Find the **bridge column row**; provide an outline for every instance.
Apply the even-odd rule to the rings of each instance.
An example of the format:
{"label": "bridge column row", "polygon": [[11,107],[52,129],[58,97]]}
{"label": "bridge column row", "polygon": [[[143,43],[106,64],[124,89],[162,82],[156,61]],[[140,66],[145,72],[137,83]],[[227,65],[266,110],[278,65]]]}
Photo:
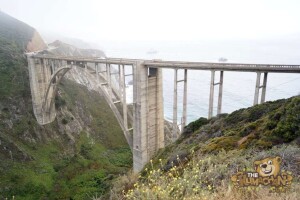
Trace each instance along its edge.
{"label": "bridge column row", "polygon": [[213,69],[211,72],[211,76],[210,89],[209,104],[208,119],[212,118],[213,114],[214,95],[214,87],[217,85],[219,85],[219,89],[218,100],[217,114],[221,114],[222,110],[222,105],[223,87],[223,82],[224,72],[222,71],[220,71],[220,75],[219,82],[217,83],[215,83],[215,72]]}
{"label": "bridge column row", "polygon": [[[118,72],[112,72],[112,68],[111,64],[105,64],[105,70],[103,71],[99,71],[99,67],[98,63],[95,63],[95,70],[98,83],[101,87],[105,85],[106,87],[109,98],[111,100],[115,98],[116,101],[114,101],[110,102],[114,104],[121,103],[122,105],[123,117],[123,121],[121,125],[123,131],[128,133],[128,131],[132,130],[132,128],[128,129],[128,117],[127,104],[126,97],[125,70],[125,66],[123,65],[118,65]],[[113,93],[112,79],[111,75],[113,74],[118,74],[119,81],[118,85],[119,89],[118,91],[119,93],[117,96],[116,91]],[[106,79],[104,83],[99,83],[99,74],[103,74],[101,73],[105,73],[105,77],[104,75],[101,76]],[[132,147],[132,144],[129,145]]]}
{"label": "bridge column row", "polygon": [[[118,67],[118,72],[116,72],[111,64],[107,63],[103,63],[104,65],[100,63],[95,62],[95,66],[94,70],[92,74],[96,73],[97,82],[98,84],[98,88],[101,89],[104,95],[103,95],[115,116],[120,126],[131,149],[133,148],[133,137],[132,132],[133,128],[128,129],[128,121],[127,117],[128,117],[126,97],[125,72],[124,65]],[[114,74],[118,74],[118,78],[119,78],[118,82],[119,88],[116,88],[114,83],[112,79]],[[121,104],[121,108],[118,107],[117,104]]]}

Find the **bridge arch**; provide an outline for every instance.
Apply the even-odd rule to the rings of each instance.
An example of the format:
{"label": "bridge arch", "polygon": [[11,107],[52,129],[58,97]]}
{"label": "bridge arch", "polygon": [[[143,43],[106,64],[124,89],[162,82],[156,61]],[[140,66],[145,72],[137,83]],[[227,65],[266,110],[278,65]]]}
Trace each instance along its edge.
{"label": "bridge arch", "polygon": [[[54,99],[57,93],[58,84],[60,83],[62,78],[72,67],[71,65],[71,67],[65,66],[67,67],[62,67],[57,69],[52,75],[50,79],[46,93],[44,99],[42,107],[42,108],[45,112],[46,110],[51,108],[52,107],[54,103]],[[51,70],[52,73],[52,68],[50,68]],[[51,95],[50,93],[51,90]],[[50,98],[50,103],[49,101]]]}
{"label": "bridge arch", "polygon": [[[154,69],[157,73],[149,75],[149,69],[141,62],[136,61],[113,63],[118,65],[119,83],[119,89],[112,84],[111,75],[117,72],[112,72],[112,63],[108,63],[103,60],[91,60],[84,58],[77,60],[66,58],[51,58],[43,56],[39,57],[34,55],[27,55],[28,63],[30,82],[34,113],[39,124],[43,125],[53,122],[56,116],[56,112],[54,104],[54,99],[57,92],[58,86],[63,76],[74,66],[84,67],[87,73],[94,74],[97,80],[97,87],[101,90],[104,97],[114,114],[118,122],[133,153],[133,168],[135,172],[140,171],[143,167],[158,150],[164,146],[164,126],[162,92],[162,81],[161,70]],[[133,116],[128,113],[126,98],[126,93],[125,76],[130,75],[125,73],[125,65],[130,65],[132,68],[133,86],[134,84],[133,93]],[[104,65],[105,70],[99,72],[98,64]],[[94,67],[88,66],[88,63],[93,63]]]}

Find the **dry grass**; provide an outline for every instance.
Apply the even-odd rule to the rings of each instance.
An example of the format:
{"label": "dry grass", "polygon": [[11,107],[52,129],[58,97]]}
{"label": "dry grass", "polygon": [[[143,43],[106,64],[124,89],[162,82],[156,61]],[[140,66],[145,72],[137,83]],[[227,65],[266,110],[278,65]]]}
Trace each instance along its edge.
{"label": "dry grass", "polygon": [[[178,161],[179,165],[172,167],[168,172],[162,171],[163,167],[162,162],[160,167],[154,167],[150,161],[150,169],[145,169],[145,176],[138,176],[130,173],[126,176],[122,176],[111,191],[111,199],[161,199],[165,200],[172,199],[227,199],[231,200],[250,199],[262,199],[266,200],[281,199],[296,199],[300,195],[299,172],[299,165],[288,162],[293,162],[293,158],[300,154],[300,148],[296,146],[286,146],[273,147],[270,151],[259,152],[251,151],[231,151],[227,152],[223,151],[215,155],[204,155],[193,153],[190,162],[184,162],[178,157]],[[291,188],[285,193],[271,193],[271,188],[266,186],[238,189],[234,188],[230,180],[230,176],[236,172],[242,170],[253,171],[252,165],[253,161],[262,157],[278,155],[284,158],[287,162],[283,163],[282,169],[293,172],[294,180]]]}

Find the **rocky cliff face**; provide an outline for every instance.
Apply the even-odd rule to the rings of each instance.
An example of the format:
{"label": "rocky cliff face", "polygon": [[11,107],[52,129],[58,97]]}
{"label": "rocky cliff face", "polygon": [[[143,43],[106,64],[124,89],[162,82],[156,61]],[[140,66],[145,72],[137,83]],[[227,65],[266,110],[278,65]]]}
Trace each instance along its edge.
{"label": "rocky cliff face", "polygon": [[47,48],[47,46],[37,31],[34,31],[33,35],[31,39],[28,43],[26,49],[29,52],[39,51],[43,50]]}

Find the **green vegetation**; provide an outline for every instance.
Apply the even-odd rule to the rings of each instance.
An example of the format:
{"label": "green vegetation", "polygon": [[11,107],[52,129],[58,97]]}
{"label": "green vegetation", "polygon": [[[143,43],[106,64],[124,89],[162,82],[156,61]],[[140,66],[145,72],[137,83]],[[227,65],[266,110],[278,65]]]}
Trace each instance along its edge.
{"label": "green vegetation", "polygon": [[[59,144],[51,143],[44,145],[39,145],[35,148],[38,152],[33,152],[35,160],[22,163],[6,161],[6,165],[10,165],[10,169],[6,169],[6,173],[2,175],[1,186],[2,190],[0,194],[4,197],[10,197],[14,195],[19,199],[42,199],[47,197],[50,199],[67,199],[72,197],[72,199],[89,199],[89,195],[105,194],[110,187],[112,179],[120,173],[125,173],[131,165],[131,150],[124,147],[116,149],[108,150],[103,146],[99,144],[91,144],[89,138],[87,138],[86,133],[82,132],[79,137],[78,144],[73,156],[65,155],[60,151],[63,149],[58,149]],[[121,161],[117,160],[122,157]]]}
{"label": "green vegetation", "polygon": [[[299,195],[300,183],[300,117],[300,95],[292,98],[270,102],[258,105],[245,109],[241,109],[229,114],[223,114],[209,120],[203,118],[191,123],[185,128],[185,132],[177,142],[168,146],[159,152],[155,158],[147,165],[139,177],[129,174],[125,177],[121,177],[114,187],[112,194],[112,198],[117,199],[121,198],[132,199],[286,199],[288,198],[293,199]],[[254,171],[253,164],[254,161],[269,156],[281,156],[284,160],[281,165],[281,169],[292,173],[294,177],[292,188],[285,194],[281,195],[269,193],[268,188],[262,187],[256,188],[234,189],[229,177],[238,171]]]}
{"label": "green vegetation", "polygon": [[27,44],[30,40],[34,32],[34,29],[23,23],[5,14],[0,11],[0,75],[0,100],[9,97],[17,97],[27,95],[27,92],[31,90],[26,87],[29,85],[27,69],[22,66],[26,66],[26,61],[24,58],[23,52],[24,52]]}
{"label": "green vegetation", "polygon": [[63,80],[59,88],[59,94],[55,99],[57,111],[57,118],[53,123],[43,126],[38,125],[33,113],[26,59],[24,53],[26,45],[34,33],[34,29],[19,21],[12,18],[0,11],[0,178],[0,199],[12,199],[13,195],[17,199],[89,199],[93,196],[107,194],[112,182],[119,174],[126,173],[132,164],[132,156],[131,151],[121,130],[109,107],[105,102],[104,98],[71,81]]}
{"label": "green vegetation", "polygon": [[[58,119],[51,124],[41,128],[36,122],[33,116],[29,114],[14,124],[12,129],[4,128],[0,137],[3,142],[13,141],[11,145],[13,145],[29,158],[25,162],[21,158],[5,159],[0,164],[0,170],[1,180],[0,185],[2,197],[10,197],[14,195],[19,199],[42,199],[47,197],[51,199],[87,199],[96,194],[101,195],[106,194],[111,185],[113,179],[121,173],[126,173],[132,165],[132,156],[131,151],[112,113],[108,112],[109,108],[103,100],[97,94],[90,92],[82,86],[77,85],[70,81],[64,80],[60,88],[63,98],[67,102],[65,106],[60,107],[64,112],[58,114]],[[77,120],[81,120],[86,125],[79,134],[73,133],[74,141],[65,134],[66,130],[59,127],[70,125],[71,128]],[[50,134],[48,139],[43,136],[41,143],[32,142],[24,140],[24,134],[35,134],[35,129],[39,129],[41,135]],[[29,136],[36,140],[40,140],[35,136]],[[1,152],[3,157],[9,152]],[[7,145],[9,149],[12,149],[14,155],[13,147]],[[67,109],[74,112],[65,113]],[[80,113],[84,109],[84,113]]]}
{"label": "green vegetation", "polygon": [[[299,180],[294,182],[288,192],[280,194],[272,192],[272,188],[264,187],[253,187],[238,189],[234,188],[230,182],[230,178],[237,170],[244,171],[254,171],[253,166],[253,161],[269,156],[284,155],[285,160],[291,162],[295,161],[295,155],[300,154],[300,148],[295,146],[280,145],[267,151],[258,152],[254,149],[244,150],[233,150],[226,152],[224,149],[217,154],[210,154],[202,155],[192,151],[191,154],[191,161],[187,163],[183,160],[177,157],[178,164],[173,166],[166,172],[161,170],[163,167],[163,163],[156,167],[151,164],[145,170],[145,176],[133,177],[126,179],[120,179],[120,182],[115,184],[123,190],[114,190],[113,195],[113,199],[119,199],[123,198],[128,199],[193,199],[231,199],[235,200],[242,199],[294,199],[299,193],[300,185]],[[282,170],[290,171],[295,178],[299,173],[299,166],[295,163],[291,165],[284,162]]]}

